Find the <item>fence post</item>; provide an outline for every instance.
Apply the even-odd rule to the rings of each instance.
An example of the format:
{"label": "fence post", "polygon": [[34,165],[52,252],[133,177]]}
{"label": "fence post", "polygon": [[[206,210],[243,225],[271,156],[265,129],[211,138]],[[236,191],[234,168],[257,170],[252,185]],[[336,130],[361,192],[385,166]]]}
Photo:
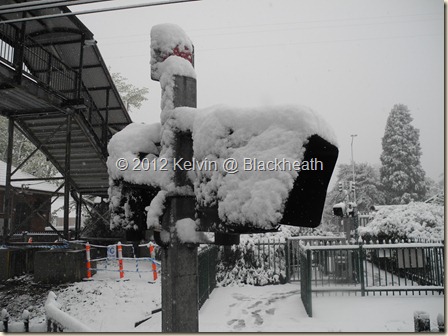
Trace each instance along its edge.
{"label": "fence post", "polygon": [[364,272],[363,255],[364,253],[362,240],[360,238],[359,240],[359,268],[358,266],[360,280],[361,288],[361,295],[364,296],[365,296],[365,285]]}
{"label": "fence post", "polygon": [[286,266],[285,264],[286,276],[286,282],[290,282],[290,263],[289,246],[289,240],[288,237],[286,240],[285,249],[286,261],[285,259]]}
{"label": "fence post", "polygon": [[6,309],[3,309],[1,313],[1,317],[3,322],[4,329],[3,332],[8,332],[8,328],[9,314]]}
{"label": "fence post", "polygon": [[430,321],[429,314],[423,311],[415,311],[414,314],[414,324],[415,332],[429,332],[430,330]]}
{"label": "fence post", "polygon": [[91,262],[90,249],[90,245],[88,241],[86,244],[86,261],[87,275],[87,279],[91,279]]}
{"label": "fence post", "polygon": [[30,314],[28,310],[26,309],[23,311],[22,318],[24,322],[24,328],[25,332],[29,332],[29,316]]}
{"label": "fence post", "polygon": [[151,242],[149,246],[150,254],[150,258],[154,259],[152,260],[151,261],[152,264],[153,280],[156,281],[158,277],[157,272],[157,267],[155,261],[155,251],[153,243]]}
{"label": "fence post", "polygon": [[306,298],[307,296],[307,303],[309,311],[308,313],[309,317],[312,317],[312,262],[312,258],[311,253],[313,252],[309,249],[307,249],[306,254],[307,258],[307,262],[306,266],[307,274],[306,281],[307,279],[306,289],[307,293]]}
{"label": "fence post", "polygon": [[439,330],[439,332],[443,332],[445,331],[444,322],[444,315],[442,314],[438,314],[437,318],[437,322]]}
{"label": "fence post", "polygon": [[122,247],[121,242],[118,242],[117,245],[118,254],[118,258],[119,270],[120,278],[121,280],[124,276],[123,267],[123,262]]}

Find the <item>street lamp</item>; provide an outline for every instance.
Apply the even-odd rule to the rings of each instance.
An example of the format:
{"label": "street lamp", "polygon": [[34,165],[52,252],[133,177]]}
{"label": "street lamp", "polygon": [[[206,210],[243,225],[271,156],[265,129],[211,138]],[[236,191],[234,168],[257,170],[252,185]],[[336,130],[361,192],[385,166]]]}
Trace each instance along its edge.
{"label": "street lamp", "polygon": [[352,168],[352,172],[353,190],[353,198],[355,205],[356,203],[356,199],[355,182],[355,165],[353,155],[353,146],[354,138],[355,136],[356,138],[357,134],[352,134],[351,137],[352,138],[351,143],[351,154]]}

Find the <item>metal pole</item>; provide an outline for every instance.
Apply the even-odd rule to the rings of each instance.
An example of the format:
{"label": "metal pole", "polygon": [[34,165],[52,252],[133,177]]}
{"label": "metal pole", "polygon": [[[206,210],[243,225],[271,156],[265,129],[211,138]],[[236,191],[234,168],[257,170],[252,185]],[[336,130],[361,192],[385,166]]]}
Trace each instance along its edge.
{"label": "metal pole", "polygon": [[[162,332],[198,332],[198,279],[197,270],[198,266],[197,245],[181,243],[174,232],[169,246],[163,249],[162,260]],[[162,221],[162,226],[165,231],[172,232],[177,221],[183,218],[194,218],[195,200],[194,193],[190,196],[178,195],[174,193],[167,198],[167,210]],[[196,107],[196,79],[180,76],[175,76],[174,99],[174,107],[184,106]],[[177,132],[175,141],[174,156],[177,160],[182,158],[186,161],[191,161],[193,154],[191,133]],[[175,170],[174,181],[177,187],[192,185],[187,178],[187,171]]]}
{"label": "metal pole", "polygon": [[81,206],[82,198],[82,193],[79,193],[79,196],[77,200],[76,201],[76,215],[75,234],[75,239],[78,240],[80,236],[81,217],[82,213],[81,210],[82,210]]}
{"label": "metal pole", "polygon": [[12,167],[13,151],[14,129],[14,119],[10,118],[8,120],[8,142],[7,146],[6,169],[6,176],[5,191],[3,203],[3,211],[4,215],[3,224],[3,243],[6,244],[8,240],[9,231],[9,227],[11,219],[12,191],[11,193],[11,175]]}
{"label": "metal pole", "polygon": [[353,190],[353,198],[355,205],[356,203],[356,199],[355,182],[355,166],[353,152],[353,146],[354,138],[355,136],[356,138],[357,134],[352,134],[354,135],[351,135],[352,140],[351,141],[351,154],[352,168],[352,172]]}
{"label": "metal pole", "polygon": [[69,217],[70,187],[71,189],[70,182],[70,170],[71,148],[71,124],[72,116],[68,114],[67,118],[66,139],[65,167],[64,168],[65,172],[64,177],[65,177],[64,190],[64,225],[63,230],[65,239],[69,240]]}

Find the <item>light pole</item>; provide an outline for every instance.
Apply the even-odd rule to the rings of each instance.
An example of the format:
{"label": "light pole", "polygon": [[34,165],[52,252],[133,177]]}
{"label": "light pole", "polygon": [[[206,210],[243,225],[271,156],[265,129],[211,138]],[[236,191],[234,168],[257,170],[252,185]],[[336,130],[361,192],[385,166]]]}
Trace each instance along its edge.
{"label": "light pole", "polygon": [[353,190],[353,200],[356,205],[356,199],[355,182],[355,166],[353,154],[353,147],[354,137],[358,136],[356,135],[358,134],[352,134],[351,137],[352,138],[351,143],[351,154],[352,168],[352,172]]}

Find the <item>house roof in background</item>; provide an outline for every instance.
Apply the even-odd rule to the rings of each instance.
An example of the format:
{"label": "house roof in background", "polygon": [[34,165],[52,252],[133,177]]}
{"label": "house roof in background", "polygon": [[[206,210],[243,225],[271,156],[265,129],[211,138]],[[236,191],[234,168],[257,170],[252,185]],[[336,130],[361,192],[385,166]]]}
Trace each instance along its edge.
{"label": "house roof in background", "polygon": [[[52,183],[45,181],[14,181],[10,184],[16,188],[22,188],[23,185],[28,190],[41,192],[52,193],[57,190],[58,186]],[[6,162],[0,160],[0,188],[5,188],[6,184],[6,170],[7,166]],[[36,177],[20,169],[11,177],[17,179],[32,178],[36,178]],[[57,193],[61,194],[64,192],[63,188]],[[12,172],[15,168],[13,165]]]}

